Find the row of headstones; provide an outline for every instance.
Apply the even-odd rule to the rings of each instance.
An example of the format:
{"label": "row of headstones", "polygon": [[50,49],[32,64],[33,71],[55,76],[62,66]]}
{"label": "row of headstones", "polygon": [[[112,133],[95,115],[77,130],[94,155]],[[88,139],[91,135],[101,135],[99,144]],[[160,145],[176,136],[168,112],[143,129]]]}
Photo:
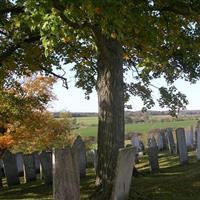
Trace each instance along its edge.
{"label": "row of headstones", "polygon": [[[53,194],[54,200],[59,200],[63,199],[70,200],[80,200],[80,176],[78,176],[79,160],[77,154],[77,149],[73,147],[67,147],[67,148],[54,151],[53,156]],[[114,181],[111,193],[111,200],[122,199],[128,199],[129,193],[132,177],[133,168],[135,163],[136,148],[132,147],[124,148],[120,149],[118,155],[117,164]]]}
{"label": "row of headstones", "polygon": [[[147,151],[149,159],[150,167],[152,172],[155,172],[159,170],[158,153],[158,151],[167,150],[169,150],[171,154],[178,154],[179,156],[181,166],[183,164],[189,163],[188,162],[188,156],[187,151],[189,148],[193,148],[196,147],[197,149],[197,159],[200,160],[200,123],[199,121],[197,125],[197,129],[195,132],[195,140],[194,137],[193,132],[193,128],[191,128],[191,131],[186,134],[185,133],[185,129],[181,128],[176,129],[176,140],[177,144],[175,144],[175,142],[172,131],[174,131],[170,128],[168,128],[164,131],[161,131],[158,135],[156,140],[154,136],[149,137],[148,140],[148,147]],[[132,145],[136,147],[138,152],[139,151],[141,150],[141,145],[142,141],[140,140],[139,139],[137,135],[134,135],[132,139]]]}
{"label": "row of headstones", "polygon": [[26,154],[20,153],[12,154],[11,152],[7,151],[6,151],[3,157],[0,173],[1,183],[1,187],[2,185],[2,178],[4,174],[5,176],[7,181],[7,185],[10,186],[20,184],[20,177],[24,176],[24,182],[26,182],[35,181],[39,172],[41,178],[44,179],[45,184],[51,184],[52,182],[52,153],[50,152],[46,152],[44,151],[40,153],[35,152],[30,154]]}
{"label": "row of headstones", "polygon": [[[38,153],[39,152],[34,152],[30,154],[26,154],[20,153],[12,154],[11,152],[7,151],[6,151],[1,162],[0,178],[1,188],[2,186],[2,177],[5,176],[7,181],[7,185],[10,186],[20,184],[20,177],[24,177],[24,182],[26,182],[35,181],[37,177],[37,174],[40,174],[39,177],[44,180],[45,185],[46,184],[52,184],[52,179],[53,181],[52,174],[52,152],[50,151],[45,151]],[[79,135],[74,142],[73,147],[73,149],[76,149],[78,153],[77,152],[80,173],[80,177],[84,177],[86,174],[86,165],[87,167],[86,152],[85,145],[81,137]],[[91,153],[90,151],[88,158],[93,161],[90,161],[95,168],[96,166],[97,161],[96,157],[96,153],[97,152],[93,151]]]}

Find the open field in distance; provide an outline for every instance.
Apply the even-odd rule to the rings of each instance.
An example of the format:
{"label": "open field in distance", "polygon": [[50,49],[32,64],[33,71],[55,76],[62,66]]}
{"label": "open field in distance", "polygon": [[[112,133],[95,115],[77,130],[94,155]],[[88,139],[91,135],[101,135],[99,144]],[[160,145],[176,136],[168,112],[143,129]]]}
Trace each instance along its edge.
{"label": "open field in distance", "polygon": [[[188,128],[191,126],[196,127],[197,121],[197,119],[192,119],[188,118],[183,121],[156,121],[151,123],[147,122],[137,123],[133,123],[125,124],[125,131],[126,133],[131,132],[137,132],[146,134],[147,133],[151,130],[153,129],[160,128],[169,128],[167,127],[176,128],[182,127],[184,128]],[[97,136],[97,117],[78,117],[76,118],[78,125],[79,123],[79,128],[77,129],[75,129],[75,133],[81,135],[82,137],[93,136]]]}

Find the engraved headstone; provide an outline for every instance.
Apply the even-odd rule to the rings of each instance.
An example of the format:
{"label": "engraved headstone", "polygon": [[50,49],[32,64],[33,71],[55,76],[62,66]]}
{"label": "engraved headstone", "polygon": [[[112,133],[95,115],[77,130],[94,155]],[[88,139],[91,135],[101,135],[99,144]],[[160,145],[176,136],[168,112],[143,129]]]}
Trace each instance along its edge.
{"label": "engraved headstone", "polygon": [[135,147],[130,147],[126,148],[123,148],[119,150],[116,169],[114,182],[112,194],[111,196],[111,200],[124,200],[128,199],[129,195],[130,187],[132,178],[132,174],[133,170],[136,152],[137,151]]}
{"label": "engraved headstone", "polygon": [[148,156],[151,172],[152,172],[154,173],[159,171],[159,167],[158,156],[158,148],[154,146],[155,147],[149,147],[148,150]]}
{"label": "engraved headstone", "polygon": [[177,144],[178,152],[181,166],[183,164],[189,163],[188,162],[188,156],[186,143],[185,132],[183,128],[180,128],[176,129]]}
{"label": "engraved headstone", "polygon": [[70,147],[66,147],[68,148],[57,150],[57,149],[53,151],[53,199],[56,200],[79,200],[80,198],[79,174],[78,167],[75,165],[79,164],[75,161],[74,153],[73,155],[73,151]]}
{"label": "engraved headstone", "polygon": [[23,155],[24,165],[24,174],[25,182],[28,182],[36,180],[36,174],[35,161],[34,154],[25,154]]}
{"label": "engraved headstone", "polygon": [[10,186],[20,184],[18,173],[17,165],[16,162],[15,155],[8,151],[6,151],[3,157],[4,168],[5,174],[7,181],[8,186]]}
{"label": "engraved headstone", "polygon": [[19,152],[15,154],[15,157],[17,165],[18,172],[19,176],[24,176],[23,166],[24,164],[23,157],[23,153],[21,152]]}
{"label": "engraved headstone", "polygon": [[87,163],[86,158],[86,150],[84,142],[80,136],[77,136],[76,140],[74,141],[73,148],[76,148],[77,150],[78,156],[78,160],[80,172],[80,177],[85,177],[86,173],[86,167]]}
{"label": "engraved headstone", "polygon": [[39,152],[39,157],[41,164],[41,170],[42,176],[44,179],[45,184],[52,184],[53,179],[52,162],[52,152],[48,152],[44,151],[40,153]]}
{"label": "engraved headstone", "polygon": [[172,128],[167,128],[166,131],[166,135],[168,143],[168,148],[171,154],[175,154],[176,152],[176,146],[174,140],[173,134],[172,131],[173,131]]}
{"label": "engraved headstone", "polygon": [[34,157],[35,161],[36,174],[37,172],[39,175],[40,171],[40,161],[38,152],[33,152]]}

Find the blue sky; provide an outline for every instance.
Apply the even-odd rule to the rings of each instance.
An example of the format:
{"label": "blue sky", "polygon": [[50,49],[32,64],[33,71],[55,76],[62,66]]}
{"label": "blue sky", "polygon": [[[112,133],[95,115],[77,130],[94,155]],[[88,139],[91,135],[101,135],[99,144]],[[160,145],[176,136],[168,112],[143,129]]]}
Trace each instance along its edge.
{"label": "blue sky", "polygon": [[[68,74],[70,75],[68,79],[69,83],[69,88],[68,90],[62,87],[62,83],[60,81],[55,84],[53,91],[56,95],[58,100],[51,102],[49,110],[54,111],[61,111],[63,110],[73,112],[98,112],[98,108],[97,97],[95,90],[92,94],[91,93],[90,100],[86,100],[85,98],[84,91],[73,86],[75,81],[72,71]],[[189,102],[187,109],[190,110],[200,109],[200,81],[199,81],[195,84],[191,84],[182,80],[177,80],[174,85],[178,88],[178,90],[187,95],[187,98]],[[137,97],[131,97],[129,102],[127,103],[132,105],[132,111],[141,110],[141,109],[143,105],[141,100]],[[151,83],[154,85],[158,87],[162,86],[166,86],[164,79],[160,78],[162,79],[155,80]],[[155,100],[159,98],[159,94],[157,90],[157,89],[152,88],[153,90],[153,96]],[[159,107],[157,103],[156,104],[152,109],[153,110],[166,110]]]}

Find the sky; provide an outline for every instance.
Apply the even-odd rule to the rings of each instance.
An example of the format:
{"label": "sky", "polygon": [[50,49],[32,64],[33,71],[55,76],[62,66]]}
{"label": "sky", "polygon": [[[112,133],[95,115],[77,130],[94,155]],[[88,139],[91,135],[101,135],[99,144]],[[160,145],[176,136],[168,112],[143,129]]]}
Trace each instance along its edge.
{"label": "sky", "polygon": [[[50,104],[49,109],[51,111],[59,111],[80,112],[98,112],[98,106],[97,95],[95,91],[90,95],[90,99],[88,100],[85,99],[84,91],[81,89],[79,89],[74,86],[75,80],[73,72],[68,72],[68,75],[69,89],[64,88],[61,81],[58,81],[54,86],[53,91],[57,98],[58,99],[54,101]],[[178,80],[174,84],[180,92],[185,93],[189,102],[189,105],[187,105],[187,110],[196,110],[200,109],[200,81],[199,81],[195,84],[191,84],[187,82],[182,80]],[[128,104],[132,105],[132,109],[129,111],[136,111],[141,110],[143,106],[142,102],[139,97],[134,97],[132,96],[127,104]],[[162,78],[155,80],[151,83],[158,87],[162,86],[166,86],[165,80]],[[153,88],[153,96],[154,100],[158,99],[159,97],[159,93],[157,89]],[[155,100],[156,104],[151,110],[167,110],[166,108],[164,109],[160,108],[157,102]]]}

